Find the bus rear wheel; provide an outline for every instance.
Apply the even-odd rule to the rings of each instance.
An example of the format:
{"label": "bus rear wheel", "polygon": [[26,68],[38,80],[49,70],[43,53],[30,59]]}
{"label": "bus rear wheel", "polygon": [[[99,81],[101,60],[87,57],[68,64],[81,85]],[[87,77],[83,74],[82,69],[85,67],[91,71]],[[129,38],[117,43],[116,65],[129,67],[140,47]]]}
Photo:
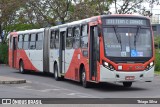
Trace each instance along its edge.
{"label": "bus rear wheel", "polygon": [[19,72],[23,74],[27,73],[26,72],[24,68],[24,64],[23,61],[20,61],[19,68]]}
{"label": "bus rear wheel", "polygon": [[54,77],[57,82],[58,80],[59,82],[60,78],[58,75],[58,67],[56,63],[54,66]]}
{"label": "bus rear wheel", "polygon": [[85,68],[83,68],[82,73],[81,79],[83,87],[88,88],[91,86],[91,83],[86,80],[86,73]]}
{"label": "bus rear wheel", "polygon": [[123,86],[126,87],[131,87],[132,86],[132,82],[123,82]]}

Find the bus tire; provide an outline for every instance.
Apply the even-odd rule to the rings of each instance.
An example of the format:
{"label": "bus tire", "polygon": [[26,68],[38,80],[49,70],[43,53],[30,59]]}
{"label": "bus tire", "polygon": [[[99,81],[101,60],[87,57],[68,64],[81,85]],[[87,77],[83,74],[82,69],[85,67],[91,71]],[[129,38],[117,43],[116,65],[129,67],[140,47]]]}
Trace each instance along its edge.
{"label": "bus tire", "polygon": [[132,86],[132,82],[123,82],[123,86],[126,87],[131,87]]}
{"label": "bus tire", "polygon": [[54,77],[57,82],[58,80],[59,82],[60,78],[58,75],[58,67],[56,63],[54,66]]}
{"label": "bus tire", "polygon": [[26,72],[26,70],[24,68],[24,64],[22,60],[21,60],[19,64],[19,72],[23,74],[27,73]]}
{"label": "bus tire", "polygon": [[85,88],[89,88],[91,85],[91,83],[86,80],[86,72],[84,67],[83,67],[81,79],[83,87]]}

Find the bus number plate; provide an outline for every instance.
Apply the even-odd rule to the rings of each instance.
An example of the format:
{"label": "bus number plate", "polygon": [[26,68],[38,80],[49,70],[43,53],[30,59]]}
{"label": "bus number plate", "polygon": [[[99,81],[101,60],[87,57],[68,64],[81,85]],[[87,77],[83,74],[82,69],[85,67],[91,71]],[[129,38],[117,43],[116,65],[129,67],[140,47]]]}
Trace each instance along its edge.
{"label": "bus number plate", "polygon": [[135,76],[127,76],[126,75],[125,80],[134,80],[135,78]]}

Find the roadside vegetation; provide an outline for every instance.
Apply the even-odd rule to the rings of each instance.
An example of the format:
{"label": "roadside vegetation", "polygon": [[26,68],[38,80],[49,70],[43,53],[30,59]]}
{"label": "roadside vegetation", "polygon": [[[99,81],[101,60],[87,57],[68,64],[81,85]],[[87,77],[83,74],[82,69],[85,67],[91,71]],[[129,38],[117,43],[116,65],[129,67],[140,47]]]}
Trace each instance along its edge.
{"label": "roadside vegetation", "polygon": [[156,35],[158,36],[155,36],[154,40],[155,46],[155,68],[156,74],[160,74],[160,35]]}
{"label": "roadside vegetation", "polygon": [[1,43],[0,46],[0,64],[7,64],[8,62],[8,47],[6,43]]}

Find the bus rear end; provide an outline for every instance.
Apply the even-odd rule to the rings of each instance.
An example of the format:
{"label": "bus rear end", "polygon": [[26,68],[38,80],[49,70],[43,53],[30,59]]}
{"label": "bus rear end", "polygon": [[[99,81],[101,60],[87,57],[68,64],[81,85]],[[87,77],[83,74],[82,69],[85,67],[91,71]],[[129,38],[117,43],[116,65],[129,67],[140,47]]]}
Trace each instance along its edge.
{"label": "bus rear end", "polygon": [[100,65],[101,63],[100,70],[100,74],[99,81],[102,82],[119,82],[123,83],[124,86],[129,87],[132,85],[132,82],[140,81],[145,82],[150,82],[153,80],[154,74],[154,54],[153,35],[149,18],[139,16],[119,15],[112,15],[110,16],[103,16],[101,17],[102,23],[102,33],[101,37],[103,42],[100,43],[100,59],[101,57]]}

